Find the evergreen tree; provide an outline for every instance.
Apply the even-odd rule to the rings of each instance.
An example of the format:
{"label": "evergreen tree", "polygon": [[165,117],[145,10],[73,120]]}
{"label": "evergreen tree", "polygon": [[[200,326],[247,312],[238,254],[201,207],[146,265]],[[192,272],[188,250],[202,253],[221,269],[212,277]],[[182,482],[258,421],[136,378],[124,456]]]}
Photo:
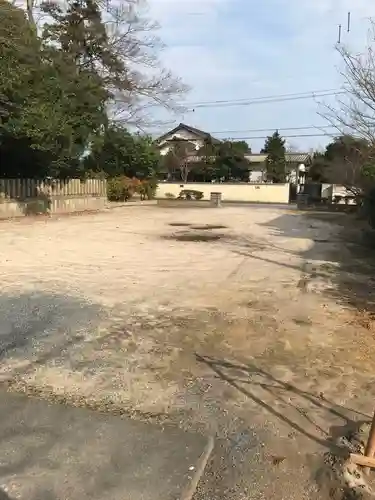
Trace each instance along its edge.
{"label": "evergreen tree", "polygon": [[[109,159],[108,170],[117,170],[116,158],[122,161],[118,171],[139,174],[141,178],[153,176],[160,159],[155,155],[149,138],[133,136],[126,131],[129,122],[141,125],[139,110],[143,108],[146,100],[155,100],[158,104],[171,106],[171,97],[182,89],[167,72],[157,76],[156,60],[149,55],[157,46],[154,40],[141,38],[151,33],[152,25],[142,24],[132,6],[117,6],[95,0],[68,0],[64,3],[51,0],[39,6],[48,17],[40,37],[33,22],[33,0],[28,1],[27,18],[24,11],[6,0],[0,0],[0,177],[68,177],[84,175],[89,165],[100,169],[103,158]],[[124,127],[113,127],[113,108]],[[148,68],[144,76],[139,69],[142,64]]]}
{"label": "evergreen tree", "polygon": [[243,141],[235,141],[225,140],[220,143],[217,149],[216,166],[216,178],[225,180],[226,181],[248,181],[249,177],[250,166],[249,161],[245,159],[244,154],[250,152],[250,149],[247,143]]}
{"label": "evergreen tree", "polygon": [[264,147],[261,152],[267,154],[266,164],[267,180],[268,180],[274,183],[282,183],[286,182],[286,160],[285,156],[286,150],[285,145],[285,141],[280,135],[277,130],[272,136],[267,137]]}
{"label": "evergreen tree", "polygon": [[45,44],[27,20],[23,11],[4,0],[0,0],[0,124],[0,153],[1,175],[7,177],[22,177],[70,176],[78,174],[80,160],[94,134],[101,128],[106,121],[105,101],[107,97],[95,74],[89,71],[78,71],[74,60],[56,46]]}
{"label": "evergreen tree", "polygon": [[115,125],[110,125],[103,134],[96,137],[91,146],[91,151],[84,161],[85,169],[87,171],[104,174],[108,177],[125,176],[131,178],[135,177],[141,180],[146,179],[155,178],[158,172],[160,164],[160,154],[150,137],[138,134],[132,134],[127,130]]}
{"label": "evergreen tree", "polygon": [[50,45],[56,46],[65,54],[70,56],[77,65],[77,71],[88,70],[105,80],[109,72],[112,76],[125,70],[124,65],[110,49],[106,30],[97,0],[68,0],[66,10],[59,3],[49,1],[42,4],[42,10],[49,15],[53,22],[44,25],[43,36],[44,41]]}

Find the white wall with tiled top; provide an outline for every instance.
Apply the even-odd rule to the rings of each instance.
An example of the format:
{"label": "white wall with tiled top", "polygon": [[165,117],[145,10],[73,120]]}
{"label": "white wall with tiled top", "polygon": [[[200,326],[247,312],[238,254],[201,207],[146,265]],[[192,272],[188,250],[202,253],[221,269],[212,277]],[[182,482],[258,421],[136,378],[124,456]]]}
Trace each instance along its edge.
{"label": "white wall with tiled top", "polygon": [[203,192],[204,196],[203,200],[210,200],[210,192],[222,192],[222,201],[265,203],[289,203],[289,184],[252,184],[248,183],[244,184],[237,183],[189,183],[185,184],[164,182],[160,182],[156,194],[156,198],[166,198],[166,194],[173,194],[176,198],[182,189],[190,189]]}

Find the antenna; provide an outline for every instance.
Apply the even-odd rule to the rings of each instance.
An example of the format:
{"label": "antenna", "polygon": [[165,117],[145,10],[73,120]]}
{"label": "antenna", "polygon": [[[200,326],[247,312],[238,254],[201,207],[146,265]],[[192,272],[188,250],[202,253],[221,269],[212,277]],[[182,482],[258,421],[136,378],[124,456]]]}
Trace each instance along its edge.
{"label": "antenna", "polygon": [[341,37],[342,27],[341,23],[338,27],[338,42],[336,43],[340,44],[341,42]]}
{"label": "antenna", "polygon": [[347,30],[348,34],[350,32],[351,22],[351,12],[348,12],[347,26]]}

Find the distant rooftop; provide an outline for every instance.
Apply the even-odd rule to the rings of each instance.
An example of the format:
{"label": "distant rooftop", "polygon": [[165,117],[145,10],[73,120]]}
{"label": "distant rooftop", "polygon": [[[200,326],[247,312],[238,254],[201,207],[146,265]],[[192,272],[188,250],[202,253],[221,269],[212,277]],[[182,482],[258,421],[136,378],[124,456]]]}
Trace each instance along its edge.
{"label": "distant rooftop", "polygon": [[181,123],[174,128],[156,139],[156,142],[159,143],[163,141],[167,137],[176,133],[182,129],[195,135],[203,139],[211,139],[213,143],[220,143],[221,141],[211,136],[211,134],[201,130],[194,127],[192,127],[183,123]]}
{"label": "distant rooftop", "polygon": [[[311,159],[310,153],[303,153],[299,152],[293,153],[286,153],[285,157],[287,163],[309,163]],[[248,154],[244,156],[252,163],[261,163],[265,162],[267,158],[267,154],[259,153],[252,154]]]}
{"label": "distant rooftop", "polygon": [[[214,144],[218,144],[222,141],[214,137],[209,133],[194,127],[188,125],[183,123],[179,123],[176,127],[157,138],[155,142],[159,144],[163,143],[168,137],[172,136],[182,130],[184,130],[193,134],[200,138],[205,140],[210,139]],[[294,153],[289,151],[286,155],[286,163],[311,163],[311,154],[309,153],[298,152]],[[253,153],[245,155],[246,159],[251,163],[255,163],[260,164],[266,162],[267,155],[262,153]],[[197,158],[193,153],[188,161],[197,161],[198,157]]]}

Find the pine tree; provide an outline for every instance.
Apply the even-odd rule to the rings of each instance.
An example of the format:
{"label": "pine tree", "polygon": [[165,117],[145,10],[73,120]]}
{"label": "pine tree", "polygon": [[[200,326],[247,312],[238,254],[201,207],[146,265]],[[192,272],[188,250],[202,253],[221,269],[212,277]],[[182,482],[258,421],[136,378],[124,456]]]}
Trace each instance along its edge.
{"label": "pine tree", "polygon": [[48,14],[53,22],[44,25],[43,38],[45,42],[53,45],[72,57],[76,63],[79,69],[89,69],[92,71],[98,72],[106,68],[119,70],[124,68],[123,67],[109,49],[108,38],[102,18],[101,11],[96,0],[68,0],[66,10],[60,4],[56,2],[49,1],[42,4],[42,11]]}
{"label": "pine tree", "polygon": [[267,154],[266,164],[267,180],[276,183],[282,183],[286,182],[286,174],[285,141],[280,135],[277,130],[272,136],[267,137],[264,147],[261,152]]}

